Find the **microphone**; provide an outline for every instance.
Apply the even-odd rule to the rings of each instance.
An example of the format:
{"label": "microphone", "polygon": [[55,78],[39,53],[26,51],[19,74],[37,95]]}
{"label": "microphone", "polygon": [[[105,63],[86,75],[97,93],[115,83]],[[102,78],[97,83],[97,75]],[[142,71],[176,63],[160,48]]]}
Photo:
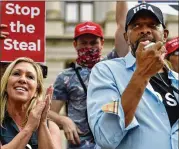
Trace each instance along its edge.
{"label": "microphone", "polygon": [[[166,61],[164,61],[164,68],[166,69],[167,73],[170,69]],[[150,47],[156,43],[153,42],[151,42],[145,46],[144,49],[146,49]]]}
{"label": "microphone", "polygon": [[[168,72],[170,69],[166,61],[164,59],[164,67],[167,73],[168,73]],[[178,94],[179,94],[179,89],[175,87],[172,85],[170,85],[174,91]],[[148,44],[143,48],[146,49],[155,44],[156,43],[152,42]]]}
{"label": "microphone", "polygon": [[151,42],[145,46],[144,49],[146,49],[150,47],[156,43],[153,42]]}

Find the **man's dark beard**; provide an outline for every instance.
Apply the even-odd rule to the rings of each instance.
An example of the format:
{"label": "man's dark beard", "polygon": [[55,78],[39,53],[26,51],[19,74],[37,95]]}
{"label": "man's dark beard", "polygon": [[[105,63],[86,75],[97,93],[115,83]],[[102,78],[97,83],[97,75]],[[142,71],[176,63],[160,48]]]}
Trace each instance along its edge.
{"label": "man's dark beard", "polygon": [[[146,37],[146,35],[145,35],[141,37],[136,41],[136,43],[135,44],[131,44],[131,52],[134,57],[136,57],[136,54],[135,54],[139,44],[141,41],[141,39]],[[151,39],[148,41],[156,43],[156,40],[155,39]]]}

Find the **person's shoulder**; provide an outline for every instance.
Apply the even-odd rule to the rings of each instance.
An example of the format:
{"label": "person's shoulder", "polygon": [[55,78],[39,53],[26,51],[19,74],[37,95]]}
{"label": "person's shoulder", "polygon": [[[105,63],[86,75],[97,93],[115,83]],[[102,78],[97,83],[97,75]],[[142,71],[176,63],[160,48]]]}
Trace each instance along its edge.
{"label": "person's shoulder", "polygon": [[170,76],[175,76],[173,77],[177,80],[179,80],[179,73],[176,72],[171,69],[170,68],[169,75]]}
{"label": "person's shoulder", "polygon": [[61,133],[60,130],[58,126],[54,121],[50,120],[48,120],[48,123],[49,127],[48,125],[50,133],[51,134],[57,138],[58,139],[62,138],[61,137]]}
{"label": "person's shoulder", "polygon": [[57,76],[59,77],[64,76],[68,76],[74,74],[74,72],[73,68],[70,67],[68,68],[63,69],[61,72],[59,72]]}
{"label": "person's shoulder", "polygon": [[106,66],[111,65],[115,65],[115,64],[119,65],[123,65],[124,63],[124,58],[122,57],[118,58],[110,59],[103,60],[97,63],[96,65],[101,65],[99,66],[104,65],[108,65]]}
{"label": "person's shoulder", "polygon": [[119,57],[117,53],[115,48],[113,48],[104,58],[103,57],[101,61],[106,60],[115,59],[113,58],[118,58]]}
{"label": "person's shoulder", "polygon": [[49,119],[48,120],[48,125],[49,129],[51,126],[53,128],[57,126],[58,128],[58,125],[53,121]]}
{"label": "person's shoulder", "polygon": [[116,58],[108,60],[98,62],[92,69],[92,71],[99,70],[102,72],[110,71],[121,70],[125,69],[125,64],[126,66],[124,59],[125,58]]}

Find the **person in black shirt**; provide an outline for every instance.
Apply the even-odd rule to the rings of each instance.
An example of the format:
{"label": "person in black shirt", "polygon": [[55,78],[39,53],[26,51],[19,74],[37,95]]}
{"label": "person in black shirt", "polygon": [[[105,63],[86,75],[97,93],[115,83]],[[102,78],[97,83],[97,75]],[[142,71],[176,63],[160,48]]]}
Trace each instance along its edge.
{"label": "person in black shirt", "polygon": [[174,94],[178,92],[179,92],[179,90],[171,86],[171,82],[168,77],[167,72],[168,71],[164,69],[164,72],[158,73],[155,76],[151,77],[150,82],[153,88],[158,94],[159,97],[160,95],[161,100],[162,100],[167,112],[171,127],[172,127],[174,123],[178,120],[179,116],[179,104]]}

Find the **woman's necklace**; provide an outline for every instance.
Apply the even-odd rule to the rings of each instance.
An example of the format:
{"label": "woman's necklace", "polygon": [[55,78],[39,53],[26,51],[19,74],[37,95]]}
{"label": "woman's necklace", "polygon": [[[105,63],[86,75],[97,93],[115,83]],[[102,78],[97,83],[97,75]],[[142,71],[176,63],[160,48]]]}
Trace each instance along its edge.
{"label": "woman's necklace", "polygon": [[17,124],[16,122],[17,128],[18,126],[19,131],[22,131],[23,127],[23,125],[21,124]]}

